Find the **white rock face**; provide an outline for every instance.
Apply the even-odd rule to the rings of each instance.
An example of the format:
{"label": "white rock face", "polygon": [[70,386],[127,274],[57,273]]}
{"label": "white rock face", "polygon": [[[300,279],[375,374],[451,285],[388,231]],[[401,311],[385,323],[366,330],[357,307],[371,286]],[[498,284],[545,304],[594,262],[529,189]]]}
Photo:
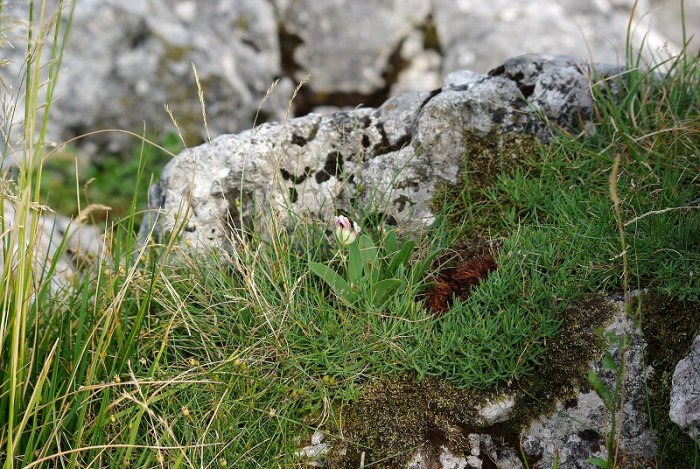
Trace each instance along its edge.
{"label": "white rock face", "polygon": [[468,436],[470,446],[468,455],[457,455],[444,445],[439,448],[436,455],[429,457],[427,453],[434,453],[434,450],[429,451],[425,449],[417,451],[407,466],[407,469],[430,469],[434,468],[445,469],[480,469],[484,467],[495,467],[499,469],[520,469],[524,467],[522,463],[518,458],[514,450],[501,446],[496,445],[490,435],[474,433]]}
{"label": "white rock face", "polygon": [[697,442],[700,443],[700,335],[695,338],[689,355],[679,362],[675,369],[672,380],[672,389],[670,397],[670,408],[669,415],[671,420],[675,423],[686,433]]}
{"label": "white rock face", "polygon": [[[255,0],[220,0],[203,2],[170,0],[145,0],[134,2],[118,0],[80,0],[76,8],[52,113],[51,139],[61,141],[92,130],[111,128],[142,132],[145,123],[150,132],[174,128],[163,106],[168,102],[187,140],[198,143],[204,136],[195,80],[191,65],[195,64],[206,94],[208,121],[212,135],[239,131],[251,126],[258,107],[272,81],[281,75],[277,23],[271,4]],[[292,82],[284,79],[263,109],[273,119],[284,119]],[[17,29],[12,54],[13,66],[0,69],[0,73],[11,82],[22,62],[22,29]],[[126,142],[122,134],[106,134],[86,141],[95,147],[105,144],[110,151],[120,151]],[[2,13],[25,19],[26,2],[16,2]]]}
{"label": "white rock face", "polygon": [[[303,114],[318,106],[355,107],[361,104],[376,106],[388,98],[404,92],[439,88],[442,76],[466,68],[483,74],[514,56],[526,53],[575,55],[577,61],[624,63],[627,20],[633,0],[364,0],[268,0],[140,0],[82,0],[77,4],[52,113],[49,138],[60,142],[92,130],[111,128],[142,132],[144,120],[149,131],[173,131],[173,125],[162,105],[167,102],[190,146],[206,140],[191,63],[197,67],[205,95],[209,128],[212,136],[238,132],[253,126],[256,114],[259,122],[284,120],[295,83],[310,73],[311,78],[295,101]],[[638,4],[632,47],[639,48],[644,37],[651,54],[661,58],[680,49],[680,13],[677,0],[646,0]],[[3,55],[11,64],[0,68],[0,75],[9,85],[16,82],[23,61],[27,1],[9,1],[3,8],[8,43],[3,43]],[[136,144],[122,133],[109,133],[93,136],[83,142],[83,152],[119,151]],[[700,17],[698,2],[686,2],[689,35],[700,36],[696,19]],[[20,98],[12,122],[21,122],[23,109]],[[279,82],[257,112],[270,85],[279,78]],[[7,96],[18,94],[16,90],[2,90]]]}
{"label": "white rock face", "polygon": [[299,65],[300,71],[296,78],[301,79],[304,73],[311,73],[313,78],[312,87],[316,92],[329,93],[333,92],[370,94],[389,85],[383,76],[392,55],[399,51],[403,43],[425,20],[431,9],[430,0],[373,0],[358,2],[353,0],[327,1],[302,0],[291,2],[277,2],[280,19],[287,33],[297,36],[302,41],[293,54],[293,59]]}
{"label": "white rock face", "polygon": [[[157,235],[170,232],[182,222],[184,243],[196,246],[224,246],[232,244],[235,230],[254,221],[291,224],[296,219],[291,214],[306,214],[328,220],[339,210],[373,206],[393,222],[406,227],[422,226],[433,222],[430,202],[438,184],[457,182],[467,146],[466,138],[480,138],[488,133],[515,135],[525,134],[547,139],[548,129],[532,109],[539,109],[552,122],[568,128],[578,128],[592,111],[586,65],[565,57],[528,55],[509,60],[489,75],[461,72],[448,76],[441,92],[412,92],[389,100],[377,109],[366,108],[326,115],[311,114],[282,124],[267,124],[238,134],[221,136],[211,143],[184,151],[167,165],[159,182],[151,189],[149,204],[154,211],[142,230],[146,234],[158,211]],[[600,65],[598,71],[604,74],[618,73],[618,68]]]}
{"label": "white rock face", "polygon": [[516,404],[516,402],[514,398],[510,396],[505,396],[497,400],[485,403],[478,411],[479,416],[482,420],[484,426],[488,426],[508,420]]}
{"label": "white rock face", "polygon": [[[594,62],[624,63],[627,25],[632,1],[531,0],[527,1],[496,0],[492,1],[455,0],[434,0],[434,15],[441,47],[444,53],[443,71],[448,72],[466,68],[480,72],[484,72],[496,66],[510,56],[533,52],[572,55],[580,59],[590,58]],[[654,52],[663,55],[663,47],[674,53],[679,50],[680,42],[675,44],[654,28],[653,18],[671,11],[679,15],[676,5],[654,6],[660,8],[641,18],[653,8],[648,2],[640,1],[637,13],[638,25],[631,45],[636,50],[640,49],[644,33],[648,32],[649,58]]]}

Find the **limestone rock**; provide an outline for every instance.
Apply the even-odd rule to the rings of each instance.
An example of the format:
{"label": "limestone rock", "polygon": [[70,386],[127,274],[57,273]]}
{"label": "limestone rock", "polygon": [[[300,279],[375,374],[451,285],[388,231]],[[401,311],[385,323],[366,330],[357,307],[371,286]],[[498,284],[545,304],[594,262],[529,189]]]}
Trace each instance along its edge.
{"label": "limestone rock", "polygon": [[[594,467],[584,461],[591,457],[607,458],[604,436],[610,427],[610,416],[600,396],[593,390],[579,392],[575,399],[558,404],[554,413],[539,418],[521,433],[523,448],[528,456],[538,460],[542,467],[551,467],[556,453],[561,469]],[[640,331],[629,318],[623,322],[622,302],[618,302],[618,313],[613,321],[606,329],[606,334],[621,338],[624,329],[628,335],[628,342],[625,365],[625,393],[624,408],[616,414],[617,424],[622,426],[621,449],[631,468],[636,463],[643,464],[652,459],[655,453],[654,436],[648,429],[644,382],[650,370],[644,368],[642,357],[646,344],[642,339]],[[603,368],[601,361],[592,366],[607,388],[614,394],[615,372]],[[614,339],[608,350],[618,366],[621,362],[621,351]]]}
{"label": "limestone rock", "polygon": [[294,51],[292,58],[302,72],[295,78],[300,79],[308,72],[314,77],[311,85],[316,93],[352,93],[369,94],[389,86],[385,76],[389,69],[392,55],[398,55],[403,42],[426,18],[430,10],[430,0],[372,0],[360,2],[349,0],[341,0],[330,2],[320,2],[312,0],[277,1],[280,18],[286,32],[298,38],[299,44]]}
{"label": "limestone rock", "polygon": [[[87,132],[108,128],[141,132],[144,125],[152,132],[174,129],[163,104],[168,103],[189,146],[204,141],[201,110],[190,63],[197,65],[204,92],[211,136],[241,131],[259,122],[285,119],[294,85],[309,72],[312,77],[294,102],[301,116],[318,106],[353,107],[362,104],[376,107],[390,97],[409,91],[437,89],[444,74],[467,68],[483,73],[513,56],[529,52],[575,55],[577,61],[624,63],[625,35],[631,0],[534,0],[522,3],[505,0],[368,0],[364,1],[258,0],[149,0],[126,2],[119,0],[83,0],[77,3],[49,125],[49,139],[60,142]],[[680,11],[675,0],[647,0],[638,3],[632,47],[639,48],[643,37],[651,55],[664,59],[679,48]],[[21,75],[26,33],[27,1],[9,1],[4,9],[3,54],[10,64],[0,67],[2,84],[14,84]],[[81,141],[83,154],[93,155],[99,151],[121,151],[136,144],[129,136],[118,132],[97,134]],[[23,117],[22,92],[18,87],[3,90],[9,104],[18,99],[14,114],[8,117],[17,129]],[[698,36],[693,20],[700,10],[686,1],[688,34]],[[257,113],[258,107],[275,79],[280,80]],[[675,44],[657,29],[656,25],[675,38]]]}
{"label": "limestone rock", "polygon": [[[577,129],[593,111],[588,85],[589,67],[567,57],[528,55],[509,60],[489,75],[461,72],[448,76],[442,89],[436,92],[412,92],[387,100],[379,109],[365,108],[328,115],[312,114],[283,123],[266,124],[235,135],[224,135],[207,144],[184,151],[166,166],[159,182],[150,190],[149,205],[160,213],[155,229],[156,235],[170,232],[178,226],[176,220],[184,222],[182,235],[186,244],[218,246],[231,244],[236,230],[255,221],[264,223],[272,219],[293,224],[293,213],[329,219],[336,211],[373,206],[399,225],[413,227],[432,223],[431,200],[439,183],[457,183],[469,138],[482,138],[489,134],[496,139],[501,135],[530,135],[548,139],[547,127],[537,114],[541,113],[553,124]],[[617,67],[599,66],[604,72],[618,72]],[[148,232],[156,213],[143,227],[143,233]]]}
{"label": "limestone rock", "polygon": [[[253,125],[256,112],[268,88],[280,73],[280,54],[275,15],[270,3],[253,0],[220,0],[208,2],[169,0],[147,0],[136,2],[116,0],[81,0],[76,7],[51,116],[51,138],[61,141],[89,131],[106,128],[122,129],[141,132],[145,123],[149,132],[174,128],[162,105],[168,103],[187,141],[197,143],[203,140],[202,116],[191,64],[195,63],[205,93],[209,129],[212,135],[240,131]],[[283,80],[262,110],[273,119],[284,119],[292,86],[290,80]],[[128,137],[115,133],[91,137],[84,142],[89,145],[107,145],[109,151],[120,151]],[[18,30],[13,66],[1,71],[11,78],[13,70],[21,65],[22,31]],[[25,2],[17,2],[10,11],[18,18],[26,18]]]}
{"label": "limestone rock", "polygon": [[503,396],[502,398],[487,402],[478,409],[478,414],[481,420],[483,426],[488,426],[508,420],[516,404],[516,400],[511,396]]}
{"label": "limestone rock", "polygon": [[500,444],[496,445],[490,435],[474,433],[468,435],[470,448],[466,455],[457,455],[444,445],[437,449],[423,449],[416,452],[408,465],[408,469],[430,469],[434,468],[447,469],[478,469],[492,467],[499,469],[519,469],[524,467],[513,449]]}
{"label": "limestone rock", "polygon": [[324,442],[325,436],[323,432],[317,430],[311,437],[310,445],[304,447],[297,453],[297,457],[304,459],[306,465],[314,467],[326,467],[323,458],[326,455],[330,448],[329,443]]}
{"label": "limestone rock", "polygon": [[[531,52],[572,55],[580,59],[587,57],[596,62],[624,63],[627,25],[632,1],[620,1],[536,0],[525,2],[514,2],[507,0],[475,1],[433,0],[433,14],[440,45],[443,55],[443,73],[466,68],[482,72],[494,67],[510,56]],[[633,50],[639,50],[643,40],[647,41],[646,59],[654,54],[663,55],[660,50],[665,47],[669,51],[678,51],[681,43],[674,44],[654,28],[655,24],[652,18],[659,14],[678,14],[675,5],[653,11],[648,2],[640,1],[638,7],[632,44]],[[676,29],[679,23],[676,16]]]}
{"label": "limestone rock", "polygon": [[679,362],[675,369],[672,380],[672,389],[670,397],[670,408],[669,415],[672,421],[678,425],[681,429],[697,442],[700,443],[700,335],[695,338],[689,355]]}

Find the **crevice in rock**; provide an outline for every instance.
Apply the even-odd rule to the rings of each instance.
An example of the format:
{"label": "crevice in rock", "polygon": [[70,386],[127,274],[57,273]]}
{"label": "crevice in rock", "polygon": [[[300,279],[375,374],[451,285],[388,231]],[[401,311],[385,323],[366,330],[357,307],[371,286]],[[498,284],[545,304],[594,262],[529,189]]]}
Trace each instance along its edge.
{"label": "crevice in rock", "polygon": [[[349,92],[339,92],[322,93],[314,91],[312,82],[301,88],[294,101],[294,117],[307,115],[319,106],[346,107],[350,108],[361,107],[379,107],[389,98],[391,87],[397,82],[399,74],[408,67],[409,63],[401,57],[401,49],[405,40],[401,39],[388,58],[382,77],[385,86],[371,93]],[[284,75],[290,77],[293,81],[297,81],[298,77],[303,71],[303,67],[295,61],[294,56],[295,50],[304,42],[299,35],[288,32],[281,21],[277,24],[281,55],[281,68]]]}
{"label": "crevice in rock", "polygon": [[241,192],[238,188],[233,188],[226,193],[224,197],[227,203],[227,211],[224,225],[224,229],[228,231],[228,237],[232,236],[236,233],[240,233],[246,226],[250,226],[250,210],[252,203],[252,194],[245,191]]}
{"label": "crevice in rock", "polygon": [[439,89],[432,90],[426,99],[421,103],[416,112],[416,117],[414,121],[413,125],[411,129],[411,134],[415,134],[415,131],[420,121],[420,115],[425,106],[434,98],[442,92],[442,88],[437,88]]}
{"label": "crevice in rock", "polygon": [[[377,156],[401,150],[404,147],[410,144],[412,137],[410,133],[402,136],[394,143],[390,142],[383,122],[379,121],[376,126],[376,127],[379,132],[382,140],[376,144],[372,149],[372,155]],[[364,139],[363,144],[364,146]]]}
{"label": "crevice in rock", "polygon": [[291,139],[291,143],[298,146],[302,147],[306,145],[308,143],[308,139],[302,136],[297,134],[293,134]]}
{"label": "crevice in rock", "polygon": [[444,55],[440,45],[439,36],[432,11],[426,18],[425,22],[418,28],[423,34],[424,39],[423,46],[424,50],[434,50],[442,56]]}
{"label": "crevice in rock", "polygon": [[295,187],[290,187],[289,190],[289,198],[291,203],[296,203],[298,199],[298,192]]}
{"label": "crevice in rock", "polygon": [[310,176],[312,172],[310,167],[306,166],[302,175],[296,175],[291,173],[284,168],[280,168],[280,172],[284,180],[290,181],[294,184],[297,185],[302,183]]}
{"label": "crevice in rock", "polygon": [[364,134],[363,134],[361,142],[362,145],[365,149],[369,147],[371,143],[369,138],[368,135]]}
{"label": "crevice in rock", "polygon": [[254,52],[258,53],[262,52],[259,46],[252,40],[247,38],[240,38],[241,43],[251,48]]}
{"label": "crevice in rock", "polygon": [[338,180],[342,180],[342,176],[344,163],[341,153],[335,151],[328,154],[323,168],[315,175],[316,182],[320,184],[327,181],[332,177],[336,177]]}
{"label": "crevice in rock", "polygon": [[[525,76],[523,72],[519,71],[515,73],[507,73],[504,64],[495,68],[488,72],[488,76],[504,76],[515,83],[518,88],[525,99],[529,98],[533,94],[535,89],[535,85],[531,85],[523,83]],[[541,64],[538,69],[538,71],[541,71]]]}
{"label": "crevice in rock", "polygon": [[284,75],[288,76],[294,79],[295,74],[303,68],[298,64],[294,58],[295,52],[298,47],[303,44],[303,40],[297,35],[287,31],[281,19],[277,24],[278,30],[278,38],[280,50],[281,69]]}
{"label": "crevice in rock", "polygon": [[363,130],[369,128],[372,124],[372,120],[369,115],[363,115],[359,120],[359,122],[361,122]]}
{"label": "crevice in rock", "polygon": [[599,442],[601,437],[600,436],[596,431],[590,429],[586,429],[579,432],[578,431],[578,435],[582,440],[597,443]]}
{"label": "crevice in rock", "polygon": [[141,47],[148,40],[151,35],[147,25],[143,20],[128,38],[127,42],[129,49],[136,49]]}
{"label": "crevice in rock", "polygon": [[395,199],[394,198],[393,205],[397,207],[397,211],[399,212],[403,212],[406,207],[406,205],[413,205],[413,203],[407,196],[402,194]]}
{"label": "crevice in rock", "polygon": [[493,69],[488,72],[489,77],[490,76],[500,76],[504,74],[505,72],[505,66],[503,65],[499,65]]}
{"label": "crevice in rock", "polygon": [[517,86],[525,99],[529,98],[533,94],[535,89],[535,85],[527,85],[520,82],[517,82]]}
{"label": "crevice in rock", "polygon": [[529,98],[533,93],[536,85],[529,85],[522,82],[525,77],[523,73],[520,71],[514,74],[505,74],[510,80],[515,82],[516,85],[522,94],[525,99]]}

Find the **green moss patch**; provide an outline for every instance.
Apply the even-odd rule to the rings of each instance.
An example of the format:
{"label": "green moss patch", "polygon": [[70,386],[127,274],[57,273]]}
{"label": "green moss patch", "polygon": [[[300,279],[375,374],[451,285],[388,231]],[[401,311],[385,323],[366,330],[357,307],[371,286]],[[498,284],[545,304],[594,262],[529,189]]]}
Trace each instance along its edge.
{"label": "green moss patch", "polygon": [[[614,310],[610,302],[599,295],[592,295],[567,309],[560,334],[550,343],[535,372],[526,379],[481,391],[460,388],[447,381],[434,378],[417,379],[407,374],[395,379],[376,380],[362,387],[360,400],[338,407],[338,427],[332,433],[344,436],[342,440],[335,442],[329,459],[330,467],[358,467],[363,452],[365,463],[381,463],[381,467],[403,467],[418,449],[428,450],[446,446],[455,454],[470,454],[469,433],[487,433],[515,448],[519,448],[519,432],[533,419],[554,409],[556,402],[573,398],[578,390],[587,386],[587,374],[590,362],[601,355],[603,343],[598,332],[611,318]],[[483,403],[504,395],[513,396],[517,402],[510,418],[506,422],[486,427],[481,426],[477,411]],[[440,455],[423,452],[428,461],[436,460]]]}
{"label": "green moss patch", "polygon": [[466,218],[473,224],[485,229],[497,227],[493,222],[497,221],[481,210],[487,200],[485,190],[493,185],[500,176],[511,173],[515,168],[522,167],[526,161],[536,160],[543,147],[543,142],[537,138],[528,134],[500,133],[497,128],[484,135],[466,129],[463,133],[463,143],[465,147],[464,162],[460,181],[455,184],[443,184],[438,187],[430,208],[435,212],[443,212],[448,206],[451,219],[456,222]]}
{"label": "green moss patch", "polygon": [[658,447],[657,460],[658,467],[681,468],[694,468],[700,461],[700,449],[697,444],[669,419],[669,397],[672,386],[672,377],[677,363],[689,353],[692,342],[700,332],[700,303],[678,301],[661,294],[649,294],[641,296],[642,329],[647,345],[647,364],[654,368],[648,383],[649,391],[649,408],[652,425],[657,434],[657,443]]}

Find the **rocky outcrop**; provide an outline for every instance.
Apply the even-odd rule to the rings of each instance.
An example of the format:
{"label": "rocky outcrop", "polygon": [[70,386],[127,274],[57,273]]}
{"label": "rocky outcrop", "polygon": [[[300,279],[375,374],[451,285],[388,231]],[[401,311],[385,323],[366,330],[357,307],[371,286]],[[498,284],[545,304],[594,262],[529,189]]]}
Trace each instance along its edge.
{"label": "rocky outcrop", "polygon": [[[590,56],[595,62],[624,62],[626,28],[631,2],[612,0],[581,2],[577,0],[540,0],[520,3],[506,0],[387,0],[322,2],[310,0],[222,0],[202,2],[191,0],[146,0],[135,2],[116,0],[81,0],[76,7],[51,116],[50,139],[60,142],[94,130],[108,128],[143,132],[144,122],[149,132],[175,130],[162,104],[169,105],[189,146],[205,141],[201,110],[191,64],[196,64],[205,94],[209,129],[212,136],[243,131],[257,123],[285,119],[294,85],[310,73],[312,77],[295,99],[291,114],[303,115],[325,106],[353,108],[361,104],[374,107],[403,92],[438,88],[444,75],[465,68],[483,73],[513,56],[531,52],[574,55],[581,61]],[[0,69],[4,83],[13,84],[21,74],[26,33],[26,2],[8,2],[4,10],[8,47],[3,47],[3,58],[10,62]],[[654,15],[663,15],[675,35],[679,19],[677,3],[653,11],[648,1],[640,1],[636,11],[641,23],[631,45],[637,50],[643,38],[652,53],[665,44],[669,50],[678,49],[648,23]],[[117,132],[94,135],[83,141],[83,152],[93,154],[100,150],[118,151],[135,142]],[[23,107],[20,102],[11,118],[17,124],[22,118]],[[17,88],[3,91],[22,100]],[[276,79],[280,80],[269,96],[266,91]],[[687,15],[696,11],[686,2]]]}
{"label": "rocky outcrop", "polygon": [[[617,314],[603,335],[611,339],[607,352],[614,361],[613,370],[601,360],[590,365],[617,402],[623,402],[623,408],[615,411],[616,428],[622,430],[619,440],[620,450],[630,467],[644,467],[645,463],[653,459],[655,452],[654,436],[649,427],[646,404],[645,385],[648,375],[652,370],[644,366],[643,356],[646,346],[639,329],[630,318],[623,317],[623,302],[616,302]],[[596,466],[584,462],[589,458],[595,457],[606,459],[608,455],[604,439],[612,427],[612,414],[606,406],[600,394],[593,389],[580,391],[575,398],[557,404],[555,411],[537,419],[520,435],[523,448],[528,457],[538,461],[541,467],[552,467],[556,458],[561,469],[591,468]],[[622,338],[624,333],[628,337],[625,354],[623,391],[616,394],[616,373],[622,362]]]}
{"label": "rocky outcrop", "polygon": [[[483,432],[468,435],[469,449],[463,456],[455,456],[446,448],[427,448],[417,453],[409,467],[418,468],[434,467],[427,464],[419,464],[426,454],[439,454],[440,468],[473,468],[490,467],[491,462],[500,468],[510,468],[525,467],[519,458],[524,454],[532,466],[545,468],[554,467],[555,458],[560,469],[593,468],[586,460],[593,457],[607,458],[605,438],[611,427],[611,415],[600,395],[591,389],[581,389],[576,396],[563,402],[558,403],[552,412],[538,417],[519,433],[518,439],[522,449],[513,447],[498,436],[488,435],[489,422],[484,425]],[[617,409],[615,417],[618,428],[622,428],[620,450],[628,467],[642,467],[655,456],[654,436],[649,428],[645,402],[645,381],[650,369],[644,367],[642,356],[646,346],[639,329],[631,320],[624,317],[622,302],[618,301],[615,306],[617,312],[613,320],[606,328],[604,335],[612,339],[607,352],[614,361],[615,367],[621,366],[622,361],[621,336],[627,333],[627,344],[625,356],[624,387],[625,395],[623,409]],[[603,360],[598,360],[590,364],[608,390],[619,400],[622,394],[615,395],[615,372],[605,367]]]}
{"label": "rocky outcrop", "polygon": [[[374,207],[392,222],[406,227],[432,222],[431,199],[441,184],[456,183],[471,140],[489,138],[498,141],[526,136],[548,139],[550,125],[579,129],[591,114],[593,104],[589,91],[592,68],[569,57],[528,55],[509,60],[487,75],[461,71],[446,76],[441,89],[435,92],[412,92],[390,99],[377,109],[366,108],[326,115],[313,114],[283,123],[266,124],[236,135],[222,136],[207,144],[184,151],[166,166],[159,182],[150,189],[149,204],[155,211],[142,231],[147,232],[154,222],[155,234],[162,235],[180,227],[184,241],[197,246],[230,244],[235,231],[243,225],[272,220],[293,223],[294,215],[304,213],[325,219],[341,211]],[[616,67],[600,65],[595,68],[604,75],[619,72]]]}
{"label": "rocky outcrop", "polygon": [[[208,123],[212,135],[239,131],[252,125],[263,97],[275,78],[281,77],[280,50],[276,20],[272,6],[267,2],[255,0],[225,0],[214,2],[159,0],[128,2],[117,0],[81,0],[76,7],[56,93],[57,99],[51,111],[51,137],[61,141],[89,131],[107,128],[142,132],[145,124],[149,132],[174,129],[163,103],[168,103],[189,145],[203,140],[202,112],[191,64],[196,64],[201,83],[206,92]],[[292,87],[290,80],[282,80],[260,112],[267,119],[284,119]],[[89,145],[96,144],[110,151],[122,150],[126,136],[115,133],[95,136],[85,142]],[[12,50],[15,65],[4,70],[9,78],[22,61],[23,48],[20,42],[25,29],[13,31],[20,37]],[[5,14],[26,19],[24,2],[16,2]]]}
{"label": "rocky outcrop", "polygon": [[687,357],[680,361],[676,367],[673,375],[669,417],[676,424],[693,439],[700,444],[700,335],[695,338],[690,352]]}
{"label": "rocky outcrop", "polygon": [[[643,356],[646,346],[639,328],[624,313],[624,304],[620,299],[600,300],[603,301],[592,308],[612,308],[613,316],[602,334],[609,339],[605,356],[593,359],[588,365],[596,374],[615,402],[612,406],[604,402],[604,392],[599,393],[584,384],[571,394],[557,390],[548,390],[549,395],[567,396],[560,402],[546,402],[547,411],[541,415],[532,415],[530,409],[547,396],[539,395],[532,399],[527,388],[516,386],[496,400],[488,399],[480,403],[472,403],[476,395],[460,402],[465,417],[461,420],[454,415],[443,415],[425,426],[431,430],[419,448],[407,461],[407,467],[413,469],[441,468],[452,469],[497,467],[507,469],[530,467],[548,468],[556,466],[563,469],[594,468],[585,460],[596,457],[606,459],[606,438],[610,431],[613,414],[616,420],[616,430],[623,429],[615,439],[619,445],[618,461],[623,461],[622,467],[646,467],[655,455],[654,433],[650,432],[646,404],[645,383],[652,370],[644,365]],[[300,455],[320,466],[324,456],[336,449],[333,440],[322,443],[312,438],[312,446],[305,448]],[[617,372],[624,366],[624,391],[616,391]],[[441,393],[439,398],[433,397],[431,408],[439,406],[440,399],[452,399]],[[347,445],[343,440],[335,443],[339,452],[346,451]],[[424,410],[419,406],[406,411],[424,415]],[[492,412],[494,408],[509,409],[495,417]],[[386,431],[384,419],[376,423]],[[596,316],[600,314],[589,309],[586,313]],[[588,329],[586,336],[598,333]],[[529,420],[522,421],[523,415],[529,416]],[[623,334],[627,340],[623,350]],[[528,466],[523,463],[523,457],[527,458]]]}

